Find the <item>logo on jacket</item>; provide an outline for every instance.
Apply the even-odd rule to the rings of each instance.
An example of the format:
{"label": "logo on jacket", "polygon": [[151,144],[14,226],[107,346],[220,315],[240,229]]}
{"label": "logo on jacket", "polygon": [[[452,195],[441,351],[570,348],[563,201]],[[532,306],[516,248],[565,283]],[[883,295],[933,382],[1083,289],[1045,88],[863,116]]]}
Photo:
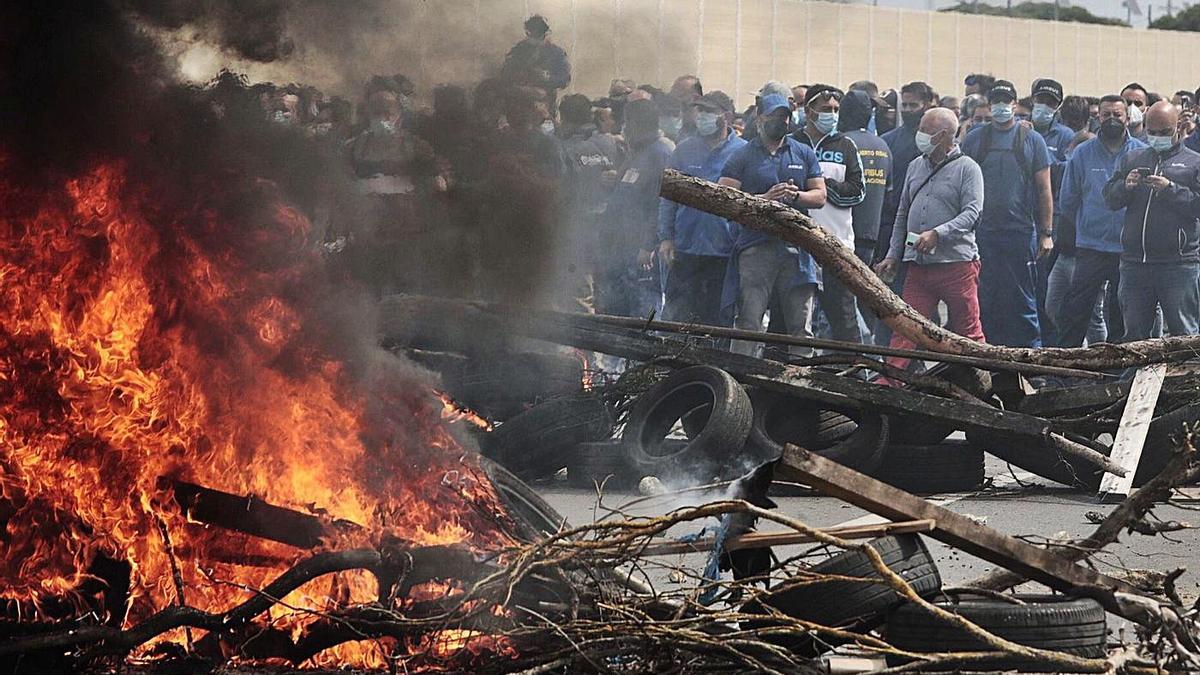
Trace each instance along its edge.
{"label": "logo on jacket", "polygon": [[841,151],[829,150],[822,150],[816,153],[820,161],[844,163],[844,156]]}

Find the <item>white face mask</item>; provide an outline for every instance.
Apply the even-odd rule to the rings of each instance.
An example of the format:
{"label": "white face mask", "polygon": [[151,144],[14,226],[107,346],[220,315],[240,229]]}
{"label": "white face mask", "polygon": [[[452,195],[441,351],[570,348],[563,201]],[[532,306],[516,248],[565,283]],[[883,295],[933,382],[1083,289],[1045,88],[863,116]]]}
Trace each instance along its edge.
{"label": "white face mask", "polygon": [[1128,126],[1136,126],[1143,121],[1144,114],[1140,106],[1128,106],[1128,115],[1129,119]]}
{"label": "white face mask", "polygon": [[936,147],[933,141],[933,135],[923,132],[918,130],[915,135],[915,143],[919,151],[924,155],[929,155]]}
{"label": "white face mask", "polygon": [[548,136],[554,135],[555,129],[555,125],[553,119],[547,119],[541,123],[540,128],[541,132]]}

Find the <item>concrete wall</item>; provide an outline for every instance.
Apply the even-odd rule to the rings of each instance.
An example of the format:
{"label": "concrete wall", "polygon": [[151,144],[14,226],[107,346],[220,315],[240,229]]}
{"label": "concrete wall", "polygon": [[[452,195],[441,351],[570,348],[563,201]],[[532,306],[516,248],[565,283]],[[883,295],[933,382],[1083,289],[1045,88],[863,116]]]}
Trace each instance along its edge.
{"label": "concrete wall", "polygon": [[1163,94],[1196,87],[1199,76],[1189,65],[1200,48],[1200,36],[1190,33],[1146,30],[798,0],[439,0],[419,3],[416,22],[456,16],[465,39],[455,39],[453,50],[439,40],[439,31],[430,30],[419,68],[424,85],[437,84],[436,72],[448,80],[470,82],[495,71],[509,47],[522,37],[522,19],[535,12],[545,15],[552,27],[552,39],[567,50],[575,72],[572,89],[593,96],[603,95],[614,76],[667,86],[676,75],[693,72],[701,77],[706,88],[725,90],[742,106],[749,104],[757,87],[770,78],[795,83],[829,82],[843,87],[857,79],[873,79],[884,89],[922,78],[943,94],[961,95],[963,77],[972,72],[988,72],[1012,81],[1024,91],[1037,76],[1052,76],[1061,81],[1068,93],[1099,95],[1115,91],[1134,79]]}

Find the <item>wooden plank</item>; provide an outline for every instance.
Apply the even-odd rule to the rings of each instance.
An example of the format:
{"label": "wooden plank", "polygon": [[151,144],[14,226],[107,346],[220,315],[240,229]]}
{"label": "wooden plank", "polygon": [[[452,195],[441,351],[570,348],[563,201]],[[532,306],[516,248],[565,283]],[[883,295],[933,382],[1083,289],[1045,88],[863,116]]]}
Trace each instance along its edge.
{"label": "wooden plank", "polygon": [[1101,495],[1119,495],[1122,499],[1129,494],[1143,450],[1145,441],[1167,370],[1166,364],[1154,364],[1140,368],[1135,374],[1113,445],[1110,457],[1114,462],[1126,470],[1124,478],[1107,472],[1102,478],[1099,491]]}
{"label": "wooden plank", "polygon": [[[1137,592],[1130,584],[1068,561],[1051,551],[1019,540],[977,523],[964,516],[905,492],[796,446],[788,445],[776,470],[777,477],[801,481],[826,494],[892,520],[934,519],[938,525],[930,536],[956,548],[1063,592],[1081,592],[1097,588],[1127,592]],[[1087,593],[1106,605],[1107,610],[1124,615],[1109,593]]]}
{"label": "wooden plank", "polygon": [[1102,384],[1092,384],[1073,387],[1048,389],[1027,395],[1021,401],[1018,407],[1021,412],[1036,415],[1059,415],[1089,408],[1110,405],[1128,394],[1130,386],[1129,380]]}
{"label": "wooden plank", "polygon": [[[869,525],[851,526],[821,530],[823,533],[845,539],[870,539],[896,534],[929,532],[933,530],[936,524],[933,520],[926,519]],[[745,535],[726,541],[725,550],[735,550],[809,543],[816,541],[810,534],[788,532],[755,533]],[[684,554],[711,550],[715,544],[715,538],[706,538],[688,542],[676,541],[651,543],[638,549],[638,555],[643,556]]]}

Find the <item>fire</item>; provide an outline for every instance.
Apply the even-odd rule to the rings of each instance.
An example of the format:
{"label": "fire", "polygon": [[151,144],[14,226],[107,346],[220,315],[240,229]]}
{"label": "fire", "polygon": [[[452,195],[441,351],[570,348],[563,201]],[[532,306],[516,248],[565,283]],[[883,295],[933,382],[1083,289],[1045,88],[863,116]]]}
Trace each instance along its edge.
{"label": "fire", "polygon": [[465,421],[485,431],[494,431],[494,424],[490,421],[469,408],[458,403],[449,394],[433,389],[433,393],[444,403],[440,418],[451,423],[461,421]]}
{"label": "fire", "polygon": [[[462,470],[463,451],[442,420],[445,403],[382,359],[377,363],[350,363],[322,348],[322,321],[305,292],[322,271],[305,243],[310,223],[282,202],[271,184],[260,180],[235,195],[197,195],[193,203],[169,204],[134,182],[120,160],[100,164],[51,188],[19,188],[0,156],[0,502],[0,596],[37,613],[50,598],[73,597],[101,558],[127,562],[132,568],[126,625],[180,600],[172,572],[173,558],[189,605],[210,611],[225,611],[305,556],[305,551],[190,523],[159,480],[168,477],[358,523],[357,534],[326,544],[333,548],[377,543],[386,536],[421,545],[458,543],[492,551],[511,543],[490,516],[501,511],[491,486]],[[373,599],[374,583],[365,573],[338,575],[339,596],[331,594],[329,578],[315,580],[286,599],[287,605],[318,608]],[[249,232],[220,220],[225,200],[269,205]],[[364,664],[377,662],[376,643],[354,643],[330,651],[334,657]],[[443,480],[451,471],[468,474],[453,481]]]}

